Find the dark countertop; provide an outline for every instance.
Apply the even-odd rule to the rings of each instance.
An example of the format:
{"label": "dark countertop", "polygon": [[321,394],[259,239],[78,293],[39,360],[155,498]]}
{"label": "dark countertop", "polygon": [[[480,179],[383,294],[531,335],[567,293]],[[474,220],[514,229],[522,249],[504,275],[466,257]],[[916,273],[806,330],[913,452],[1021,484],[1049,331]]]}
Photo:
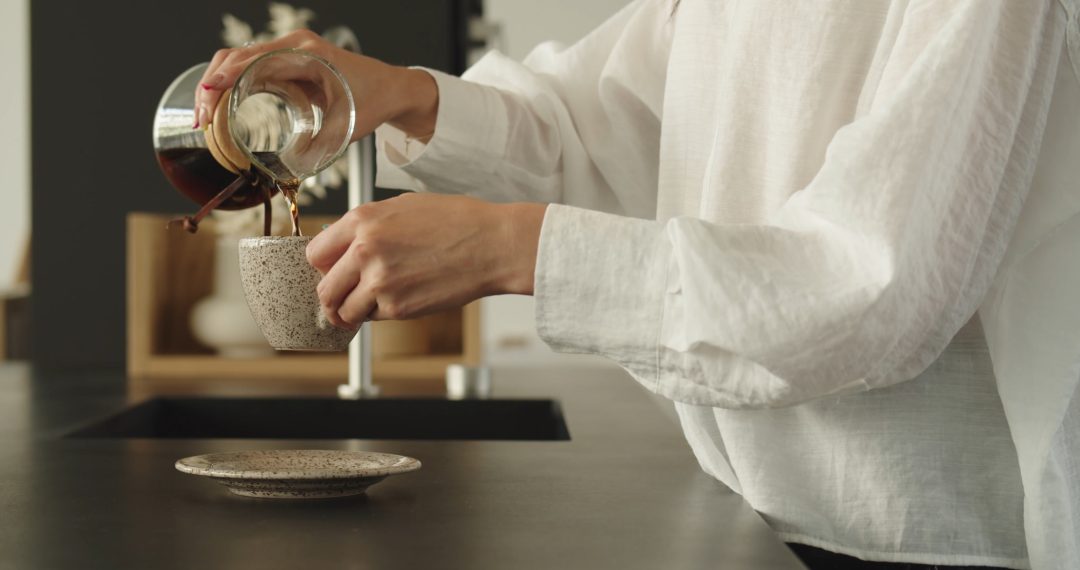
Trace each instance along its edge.
{"label": "dark countertop", "polygon": [[[60,439],[72,429],[123,407],[125,400],[123,378],[116,374],[46,375],[13,364],[0,367],[0,568],[25,570],[71,568],[347,568],[470,569],[569,568],[783,570],[804,568],[744,501],[701,471],[678,429],[631,379],[617,370],[495,371],[495,397],[553,397],[561,401],[572,441],[537,442],[513,441],[110,440]],[[422,459],[423,470],[391,478],[371,488],[366,497],[339,501],[281,502],[235,497],[213,482],[175,472],[172,464],[180,457],[215,451],[298,447],[389,451]]]}

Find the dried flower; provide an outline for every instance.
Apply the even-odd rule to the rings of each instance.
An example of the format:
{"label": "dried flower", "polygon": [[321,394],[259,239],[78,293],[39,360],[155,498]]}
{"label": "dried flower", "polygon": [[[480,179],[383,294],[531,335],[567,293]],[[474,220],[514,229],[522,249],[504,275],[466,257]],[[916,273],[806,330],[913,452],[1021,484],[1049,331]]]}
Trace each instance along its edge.
{"label": "dried flower", "polygon": [[224,43],[227,47],[239,47],[253,40],[253,34],[251,26],[229,13],[225,13],[222,18],[223,28],[221,36]]}

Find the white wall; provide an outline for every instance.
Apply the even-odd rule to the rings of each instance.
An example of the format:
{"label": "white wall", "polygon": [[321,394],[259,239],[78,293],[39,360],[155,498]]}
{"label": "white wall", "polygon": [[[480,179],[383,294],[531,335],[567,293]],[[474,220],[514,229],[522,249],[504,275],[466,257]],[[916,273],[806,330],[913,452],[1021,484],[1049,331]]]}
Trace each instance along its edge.
{"label": "white wall", "polygon": [[0,291],[13,284],[16,268],[29,232],[30,165],[29,140],[29,35],[28,0],[4,0],[0,5],[0,67],[4,71],[4,84],[0,91],[0,182],[0,205],[3,209],[0,227]]}
{"label": "white wall", "polygon": [[[502,29],[500,36],[495,42],[497,48],[514,59],[522,59],[539,43],[552,40],[568,44],[575,42],[627,4],[629,0],[485,0],[484,9],[485,19]],[[571,361],[577,364],[607,365],[608,361],[595,357],[560,355],[551,352],[535,332],[534,310],[535,306],[532,297],[512,296],[491,297],[483,301],[483,330],[486,358],[490,364],[533,364],[538,365]]]}
{"label": "white wall", "polygon": [[570,44],[581,38],[627,4],[630,0],[484,0],[484,19],[501,25],[504,40],[500,50],[512,58],[520,60],[539,43],[552,40]]}

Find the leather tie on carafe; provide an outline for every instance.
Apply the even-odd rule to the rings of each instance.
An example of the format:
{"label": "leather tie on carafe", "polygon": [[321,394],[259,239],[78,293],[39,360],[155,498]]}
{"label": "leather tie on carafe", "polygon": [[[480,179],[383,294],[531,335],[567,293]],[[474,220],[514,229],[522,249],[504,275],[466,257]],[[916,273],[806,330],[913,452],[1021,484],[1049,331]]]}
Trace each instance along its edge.
{"label": "leather tie on carafe", "polygon": [[227,105],[232,89],[223,92],[210,123],[203,130],[209,152],[222,167],[237,174],[237,178],[202,206],[195,215],[176,218],[168,222],[168,228],[179,223],[188,233],[196,233],[202,219],[244,187],[249,185],[259,189],[263,196],[264,218],[264,235],[271,235],[272,209],[272,195],[271,182],[253,168],[250,161],[234,142],[229,132]]}

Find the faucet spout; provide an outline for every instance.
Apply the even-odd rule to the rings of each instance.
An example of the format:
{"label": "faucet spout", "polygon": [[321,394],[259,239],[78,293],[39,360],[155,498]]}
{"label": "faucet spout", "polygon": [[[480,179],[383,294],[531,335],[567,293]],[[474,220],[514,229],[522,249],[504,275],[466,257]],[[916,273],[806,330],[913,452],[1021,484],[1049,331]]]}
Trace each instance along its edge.
{"label": "faucet spout", "polygon": [[[376,397],[379,391],[372,381],[371,360],[371,322],[363,322],[360,330],[350,343],[349,350],[349,367],[348,384],[338,385],[338,396],[343,399],[356,399]],[[368,135],[361,140],[350,145],[346,154],[349,174],[348,179],[348,202],[350,210],[374,199],[375,150],[374,145],[374,135]]]}

